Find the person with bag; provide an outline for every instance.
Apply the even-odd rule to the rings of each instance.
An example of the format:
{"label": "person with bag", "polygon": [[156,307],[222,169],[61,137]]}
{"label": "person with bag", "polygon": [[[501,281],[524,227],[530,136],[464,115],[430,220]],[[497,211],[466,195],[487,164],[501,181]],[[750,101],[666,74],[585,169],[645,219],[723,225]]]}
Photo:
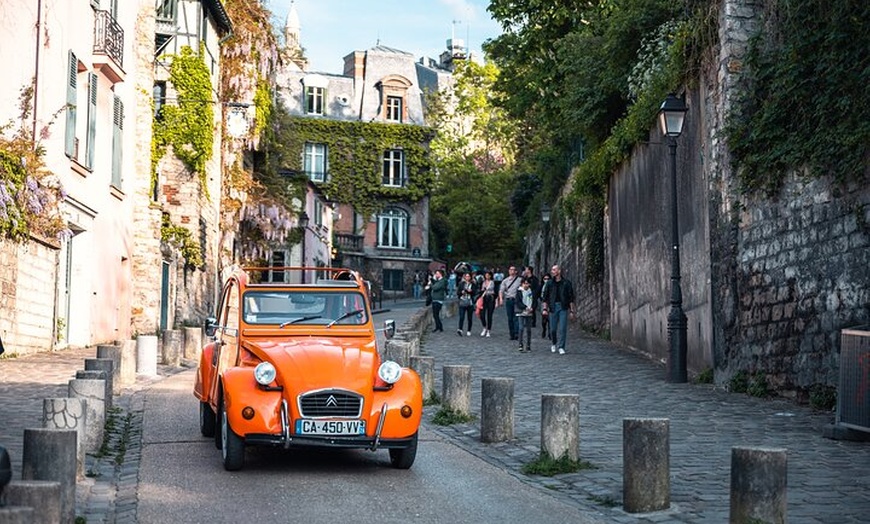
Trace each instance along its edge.
{"label": "person with bag", "polygon": [[519,339],[519,323],[516,314],[516,303],[517,293],[520,288],[522,277],[519,275],[516,267],[512,265],[509,268],[509,276],[504,279],[499,288],[499,304],[504,304],[507,317],[510,340],[514,341]]}
{"label": "person with bag", "polygon": [[537,298],[532,287],[532,282],[530,278],[523,278],[520,289],[517,293],[517,308],[519,312],[516,314],[519,321],[519,352],[531,352],[532,321],[534,318],[537,302]]}
{"label": "person with bag", "polygon": [[483,300],[481,315],[481,319],[483,326],[480,336],[490,337],[490,333],[492,326],[494,310],[496,306],[497,296],[495,291],[496,287],[493,277],[493,273],[489,270],[484,273],[484,278],[481,284],[480,289],[481,297]]}
{"label": "person with bag", "polygon": [[431,299],[432,314],[435,325],[433,332],[443,332],[443,327],[441,317],[441,310],[446,297],[447,283],[444,278],[442,269],[436,270],[432,279],[426,287]]}
{"label": "person with bag", "polygon": [[470,337],[473,324],[473,316],[475,307],[475,303],[478,295],[478,288],[476,283],[472,278],[471,272],[468,272],[463,275],[462,279],[457,288],[457,296],[459,300],[459,309],[458,313],[459,319],[459,323],[457,333],[459,336],[463,336],[463,328],[466,317],[468,321],[468,325],[465,334]]}

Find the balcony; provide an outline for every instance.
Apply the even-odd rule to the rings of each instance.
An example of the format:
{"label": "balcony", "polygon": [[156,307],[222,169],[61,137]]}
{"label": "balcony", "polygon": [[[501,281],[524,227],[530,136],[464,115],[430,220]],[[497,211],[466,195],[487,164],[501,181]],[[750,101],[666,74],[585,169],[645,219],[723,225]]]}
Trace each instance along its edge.
{"label": "balcony", "polygon": [[124,37],[124,32],[120,25],[111,15],[109,11],[100,10],[95,12],[96,17],[94,35],[93,59],[94,67],[110,80],[113,84],[123,81],[125,76],[123,69]]}
{"label": "balcony", "polygon": [[339,251],[347,253],[362,253],[364,244],[364,235],[345,234],[337,233],[334,235],[335,245]]}

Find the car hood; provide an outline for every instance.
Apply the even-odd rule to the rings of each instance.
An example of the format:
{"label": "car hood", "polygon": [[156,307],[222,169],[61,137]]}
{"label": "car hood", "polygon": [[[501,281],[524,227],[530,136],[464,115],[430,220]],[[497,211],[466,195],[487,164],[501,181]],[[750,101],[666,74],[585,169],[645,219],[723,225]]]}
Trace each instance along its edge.
{"label": "car hood", "polygon": [[278,341],[250,341],[244,345],[264,361],[269,361],[276,367],[278,384],[299,392],[309,390],[335,387],[353,390],[370,389],[376,373],[375,367],[380,363],[373,341],[366,341],[359,339],[350,339],[338,341],[327,338],[308,337],[304,339],[294,339]]}

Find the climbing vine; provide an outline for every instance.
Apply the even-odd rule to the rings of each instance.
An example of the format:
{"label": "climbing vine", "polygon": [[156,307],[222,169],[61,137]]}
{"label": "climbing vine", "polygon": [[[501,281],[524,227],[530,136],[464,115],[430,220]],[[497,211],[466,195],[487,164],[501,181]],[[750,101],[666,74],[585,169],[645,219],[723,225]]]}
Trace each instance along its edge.
{"label": "climbing vine", "polygon": [[33,91],[31,87],[25,87],[19,95],[20,125],[16,130],[12,122],[0,127],[0,236],[14,241],[25,242],[34,234],[48,239],[59,239],[70,234],[60,213],[59,206],[65,195],[55,175],[46,168],[44,162],[44,149],[34,138],[27,125],[31,116]]}
{"label": "climbing vine", "polygon": [[870,4],[862,0],[833,0],[821,3],[811,0],[770,0],[765,22],[767,26],[753,41],[746,61],[745,90],[728,119],[727,134],[735,165],[745,189],[776,191],[789,171],[802,169],[811,176],[831,175],[839,181],[853,180],[863,176],[870,142],[870,97],[866,88],[870,83],[870,68],[867,51],[870,47]]}
{"label": "climbing vine", "polygon": [[152,185],[157,183],[156,176],[156,164],[165,154],[170,145],[174,154],[190,169],[198,175],[203,192],[208,195],[206,180],[206,164],[213,154],[214,128],[214,117],[212,89],[210,74],[202,56],[195,54],[189,46],[183,46],[179,55],[170,55],[170,81],[177,93],[177,104],[165,104],[155,117],[153,128],[152,155]]}
{"label": "climbing vine", "polygon": [[[302,160],[305,143],[319,143],[327,145],[328,157],[327,164],[328,168],[327,181],[324,185],[324,191],[331,199],[350,204],[356,211],[364,216],[370,216],[380,210],[386,202],[402,201],[409,203],[416,202],[430,194],[435,182],[428,146],[434,134],[431,129],[419,126],[377,123],[373,122],[338,121],[291,117],[286,119],[288,140],[286,158],[290,169],[299,172],[303,171]],[[404,187],[391,187],[383,185],[382,174],[383,153],[391,148],[403,150],[407,179]]]}
{"label": "climbing vine", "polygon": [[182,226],[172,224],[168,213],[164,213],[162,217],[161,228],[161,240],[177,248],[184,259],[186,265],[193,267],[201,267],[204,263],[201,246],[193,237],[189,229]]}

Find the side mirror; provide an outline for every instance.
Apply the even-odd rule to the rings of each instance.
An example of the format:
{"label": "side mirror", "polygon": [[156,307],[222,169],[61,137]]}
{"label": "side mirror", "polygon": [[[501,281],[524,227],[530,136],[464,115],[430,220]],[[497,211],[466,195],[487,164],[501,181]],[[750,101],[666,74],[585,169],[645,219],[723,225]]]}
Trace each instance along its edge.
{"label": "side mirror", "polygon": [[384,334],[387,339],[391,339],[395,335],[396,327],[395,320],[386,320],[384,323]]}
{"label": "side mirror", "polygon": [[3,500],[2,494],[7,485],[9,484],[12,478],[12,473],[11,464],[8,452],[4,447],[0,446],[0,501]]}
{"label": "side mirror", "polygon": [[218,326],[217,323],[217,319],[214,317],[208,317],[205,321],[204,329],[206,336],[210,337],[214,337]]}

